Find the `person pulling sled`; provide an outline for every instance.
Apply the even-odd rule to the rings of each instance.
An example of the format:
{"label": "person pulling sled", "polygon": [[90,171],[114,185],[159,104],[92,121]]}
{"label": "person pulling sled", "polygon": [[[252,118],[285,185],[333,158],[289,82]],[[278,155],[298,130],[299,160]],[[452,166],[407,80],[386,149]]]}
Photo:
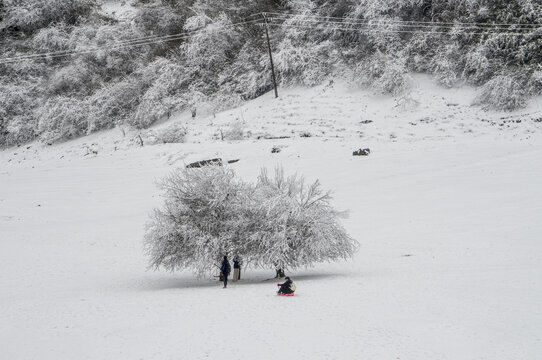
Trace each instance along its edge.
{"label": "person pulling sled", "polygon": [[278,295],[281,296],[294,296],[294,293],[296,289],[296,285],[295,284],[289,277],[285,277],[286,281],[282,284],[277,284],[278,287],[279,285]]}

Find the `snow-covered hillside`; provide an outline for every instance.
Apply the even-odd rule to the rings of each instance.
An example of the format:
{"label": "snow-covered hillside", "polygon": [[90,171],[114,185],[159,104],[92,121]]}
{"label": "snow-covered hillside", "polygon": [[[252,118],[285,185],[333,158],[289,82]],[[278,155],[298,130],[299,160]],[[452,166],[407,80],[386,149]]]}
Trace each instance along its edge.
{"label": "snow-covered hillside", "polygon": [[100,2],[101,10],[103,13],[119,20],[128,20],[134,17],[136,9],[133,5],[133,1],[128,0],[104,0]]}
{"label": "snow-covered hillside", "polygon": [[[281,89],[278,100],[270,93],[231,111],[192,119],[189,113],[176,114],[161,128],[180,121],[188,130],[185,143],[150,145],[151,133],[116,128],[52,147],[36,143],[0,151],[0,346],[3,359],[385,359],[537,359],[541,352],[542,238],[542,106],[539,98],[519,113],[488,113],[470,105],[471,89],[441,89],[423,77],[414,77],[416,90],[408,98],[377,97],[337,82],[309,89]],[[242,176],[253,181],[261,169],[281,164],[288,173],[298,172],[334,191],[334,206],[351,212],[344,226],[362,245],[354,260],[289,273],[299,287],[294,298],[277,298],[273,270],[247,270],[240,281],[224,290],[217,280],[197,279],[188,273],[148,272],[141,239],[149,212],[163,201],[154,182],[175,168],[210,156],[239,161],[229,166]],[[242,133],[243,140],[220,140],[232,129]],[[352,157],[354,149],[371,148],[368,157]]]}

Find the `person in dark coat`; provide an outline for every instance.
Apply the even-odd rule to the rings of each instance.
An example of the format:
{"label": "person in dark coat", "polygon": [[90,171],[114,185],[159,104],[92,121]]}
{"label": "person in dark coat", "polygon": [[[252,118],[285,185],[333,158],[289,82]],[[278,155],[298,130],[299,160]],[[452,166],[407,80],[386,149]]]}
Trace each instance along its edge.
{"label": "person in dark coat", "polygon": [[231,266],[227,258],[227,256],[224,256],[221,268],[221,272],[223,276],[224,288],[228,287],[227,286],[227,283],[228,277],[231,271]]}
{"label": "person in dark coat", "polygon": [[285,277],[285,281],[286,280],[283,284],[276,284],[280,287],[278,291],[278,294],[291,294],[294,292],[291,288],[292,281],[289,277]]}

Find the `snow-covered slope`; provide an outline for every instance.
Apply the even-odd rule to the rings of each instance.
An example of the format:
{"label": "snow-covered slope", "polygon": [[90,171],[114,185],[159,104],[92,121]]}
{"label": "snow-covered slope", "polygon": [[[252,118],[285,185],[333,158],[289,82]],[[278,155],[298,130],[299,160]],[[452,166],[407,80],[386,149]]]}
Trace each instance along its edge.
{"label": "snow-covered slope", "polygon": [[132,0],[103,0],[98,3],[100,4],[102,13],[117,19],[120,20],[128,20],[134,17],[136,10]]}
{"label": "snow-covered slope", "polygon": [[[169,122],[182,121],[189,130],[186,144],[139,145],[138,132],[116,129],[55,146],[32,144],[0,152],[0,345],[3,359],[270,359],[536,359],[541,352],[542,244],[542,171],[541,104],[533,100],[531,108],[515,114],[486,113],[469,105],[470,89],[441,90],[422,77],[416,77],[419,86],[410,98],[372,97],[368,92],[348,89],[344,84],[328,84],[310,89],[282,89],[279,100],[268,94],[233,110],[203,118],[180,113]],[[184,163],[216,156],[240,161],[230,165],[241,176],[253,180],[262,168],[282,164],[287,172],[297,172],[333,190],[336,208],[351,210],[344,226],[363,246],[350,262],[327,264],[290,273],[299,287],[294,298],[278,298],[272,270],[247,270],[242,281],[224,290],[215,280],[199,280],[187,273],[148,272],[141,244],[148,213],[162,202],[154,181]],[[221,141],[220,136],[232,126],[245,130],[245,140]],[[368,157],[353,157],[351,151],[369,146],[371,153]],[[270,153],[273,147],[280,147],[280,153]]]}

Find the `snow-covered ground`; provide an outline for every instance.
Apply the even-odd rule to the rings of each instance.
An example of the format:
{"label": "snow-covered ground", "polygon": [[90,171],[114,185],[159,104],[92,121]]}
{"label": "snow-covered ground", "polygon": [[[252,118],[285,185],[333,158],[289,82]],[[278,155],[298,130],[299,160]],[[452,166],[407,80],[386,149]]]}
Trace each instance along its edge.
{"label": "snow-covered ground", "polygon": [[133,0],[100,0],[99,3],[101,7],[102,12],[107,15],[115,18],[121,20],[127,20],[131,19],[134,15],[136,11]]}
{"label": "snow-covered ground", "polygon": [[[203,118],[180,113],[169,122],[181,121],[190,130],[185,144],[138,145],[137,132],[116,129],[54,146],[32,144],[0,151],[0,350],[4,359],[423,359],[538,359],[542,350],[542,135],[542,103],[535,98],[528,109],[515,113],[488,113],[471,106],[472,89],[441,89],[423,77],[415,77],[418,85],[410,98],[379,97],[335,83],[308,89],[281,89],[279,100],[270,93],[237,109]],[[246,179],[255,179],[261,168],[282,165],[288,173],[299,172],[309,180],[320,179],[324,187],[333,190],[336,208],[351,210],[344,226],[362,245],[354,260],[290,272],[298,288],[295,298],[277,298],[273,270],[248,270],[242,274],[243,280],[224,289],[216,280],[196,279],[190,273],[147,272],[142,237],[149,212],[162,202],[154,182],[178,166],[210,157],[241,160],[229,166]],[[245,140],[220,141],[221,134],[233,126],[244,129]],[[368,147],[372,150],[368,157],[352,157],[352,151]],[[273,146],[282,150],[271,154]]]}

